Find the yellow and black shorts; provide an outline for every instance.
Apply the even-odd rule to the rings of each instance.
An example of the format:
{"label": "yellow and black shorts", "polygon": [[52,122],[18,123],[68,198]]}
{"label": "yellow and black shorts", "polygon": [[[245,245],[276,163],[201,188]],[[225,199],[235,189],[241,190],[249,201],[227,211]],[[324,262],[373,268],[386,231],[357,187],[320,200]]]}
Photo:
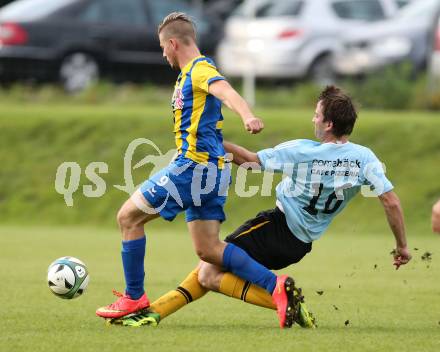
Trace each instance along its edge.
{"label": "yellow and black shorts", "polygon": [[226,242],[236,245],[246,251],[255,260],[269,269],[274,270],[278,270],[300,261],[312,248],[312,243],[305,243],[300,240],[289,230],[284,213],[278,208],[260,212],[256,216],[256,217],[247,221],[231,234],[225,238]]}

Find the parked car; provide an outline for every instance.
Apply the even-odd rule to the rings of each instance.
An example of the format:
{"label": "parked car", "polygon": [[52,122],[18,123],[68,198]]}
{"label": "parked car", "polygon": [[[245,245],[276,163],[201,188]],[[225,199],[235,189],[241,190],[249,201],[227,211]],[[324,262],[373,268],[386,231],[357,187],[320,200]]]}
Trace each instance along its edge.
{"label": "parked car", "polygon": [[7,4],[12,2],[14,0],[0,0],[0,7],[1,7]]}
{"label": "parked car", "polygon": [[[432,75],[435,79],[435,82],[440,83],[440,6],[439,6],[432,35],[432,50],[430,60],[430,70]],[[439,87],[436,88],[439,89]]]}
{"label": "parked car", "polygon": [[223,73],[229,76],[241,76],[250,70],[258,77],[283,78],[301,78],[309,76],[318,81],[326,81],[332,78],[332,55],[340,44],[340,36],[345,32],[349,32],[363,23],[377,21],[394,15],[398,9],[398,4],[393,0],[286,0],[282,1],[270,0],[247,0],[235,11],[226,23],[225,36],[219,46],[217,57],[218,63]]}
{"label": "parked car", "polygon": [[158,1],[154,0],[18,0],[0,9],[0,82],[22,79],[30,79],[40,81],[54,81],[59,80],[68,91],[81,90],[93,81],[101,77],[107,77],[118,81],[125,80],[143,81],[155,76],[170,75],[168,65],[163,58],[157,36],[157,26],[168,13],[179,10],[186,12],[195,18],[201,47],[206,54],[213,53],[222,31],[212,26],[208,17],[183,0]]}
{"label": "parked car", "polygon": [[244,0],[208,0],[204,6],[207,13],[215,15],[219,20],[224,21],[228,18],[231,14]]}
{"label": "parked car", "polygon": [[413,2],[401,10],[394,18],[362,28],[347,34],[343,40],[344,44],[334,57],[334,68],[337,73],[343,75],[360,75],[380,69],[388,65],[405,62],[411,63],[414,71],[418,72],[425,69],[431,48],[431,33],[436,9],[440,4],[440,0],[419,0]]}

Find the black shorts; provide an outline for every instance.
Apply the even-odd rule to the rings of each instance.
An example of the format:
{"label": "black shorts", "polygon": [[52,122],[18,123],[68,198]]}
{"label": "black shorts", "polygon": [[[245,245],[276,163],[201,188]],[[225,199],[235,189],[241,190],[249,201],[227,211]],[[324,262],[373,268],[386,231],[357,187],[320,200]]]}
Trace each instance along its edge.
{"label": "black shorts", "polygon": [[276,270],[281,269],[298,262],[312,249],[312,243],[305,243],[300,240],[289,230],[284,213],[278,208],[260,212],[256,217],[247,221],[231,234],[225,238],[226,242],[236,245],[244,250],[254,259],[269,269]]}

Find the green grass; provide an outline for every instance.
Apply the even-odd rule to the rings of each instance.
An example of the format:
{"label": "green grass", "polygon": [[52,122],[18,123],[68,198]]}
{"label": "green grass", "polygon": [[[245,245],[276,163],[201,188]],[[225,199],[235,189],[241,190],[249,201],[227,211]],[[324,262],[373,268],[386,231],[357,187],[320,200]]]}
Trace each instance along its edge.
{"label": "green grass", "polygon": [[[173,142],[171,113],[166,105],[119,105],[115,103],[96,106],[64,103],[38,104],[26,102],[22,104],[0,104],[0,129],[2,133],[0,140],[0,223],[13,224],[17,223],[75,225],[99,224],[114,225],[114,216],[127,195],[112,186],[124,184],[123,171],[123,155],[128,145],[133,139],[141,137],[152,139],[164,152],[174,147]],[[436,168],[440,159],[440,140],[438,136],[440,121],[435,113],[414,111],[404,112],[362,111],[351,141],[370,146],[387,166],[387,174],[395,186],[396,192],[401,196],[410,232],[416,233],[429,232],[430,207],[440,194],[440,189]],[[306,110],[287,108],[259,108],[255,111],[266,121],[266,128],[262,135],[252,136],[245,132],[239,118],[227,112],[224,130],[225,138],[255,150],[273,146],[283,141],[298,138],[313,138],[313,129],[311,121],[313,106]],[[356,219],[362,231],[380,231],[385,224],[382,210],[377,201],[358,197],[335,223],[336,231],[346,231],[352,229],[351,219]],[[54,190],[55,174],[58,166],[65,161],[77,161],[83,173],[78,191],[73,195],[74,207],[65,207],[63,197]],[[252,216],[259,210],[272,207],[274,203],[273,192],[271,197],[259,197],[257,201],[239,198],[231,191],[226,210],[232,223],[225,225],[232,229],[236,223]],[[90,182],[84,176],[85,167],[92,161],[103,161],[109,165],[109,173],[101,175],[107,184],[107,192],[100,198],[87,198],[82,195],[82,187]],[[149,166],[133,171],[135,183],[139,183],[149,176]],[[135,154],[133,164],[153,150],[144,148]],[[251,175],[248,185],[261,185],[261,175]]]}
{"label": "green grass", "polygon": [[[116,96],[114,102],[98,105],[62,101],[37,103],[25,99],[20,103],[3,101],[0,105],[0,300],[0,350],[21,351],[135,350],[174,351],[353,351],[436,351],[440,349],[439,267],[437,261],[438,238],[430,233],[430,208],[440,194],[438,179],[438,162],[440,158],[440,120],[436,114],[416,111],[406,112],[362,111],[351,141],[370,146],[387,166],[387,174],[394,184],[404,206],[410,248],[417,247],[412,263],[398,271],[393,270],[389,253],[394,244],[379,201],[358,196],[334,222],[322,240],[315,243],[313,252],[299,264],[286,270],[298,280],[307,295],[307,301],[318,318],[319,330],[305,331],[297,328],[287,331],[279,331],[274,312],[250,306],[219,295],[211,294],[163,321],[157,329],[127,329],[116,327],[107,328],[94,314],[96,307],[112,301],[111,288],[123,289],[123,279],[119,256],[119,235],[115,228],[115,213],[127,196],[112,186],[123,183],[123,156],[128,143],[138,137],[151,138],[164,152],[173,147],[170,112],[166,104],[119,104]],[[172,224],[159,220],[148,226],[147,289],[151,299],[175,287],[197,263],[182,216]],[[264,134],[252,137],[244,131],[238,118],[226,112],[225,137],[254,150],[272,146],[289,139],[313,137],[312,106],[308,109],[266,107],[255,110],[267,122]],[[62,196],[54,191],[55,170],[63,161],[77,161],[83,170],[91,161],[105,161],[109,166],[109,173],[102,176],[107,184],[107,194],[97,199],[83,197],[80,191],[74,194],[74,207],[65,207]],[[77,256],[88,264],[92,278],[88,292],[77,300],[63,301],[50,294],[45,281],[46,268],[51,261],[65,255]],[[228,219],[223,227],[222,237],[260,210],[274,206],[274,196],[242,199],[231,192],[226,208]],[[149,168],[134,172],[136,184],[149,176]],[[434,252],[432,264],[421,261],[421,255],[426,251]],[[248,185],[260,185],[262,175],[252,175]],[[136,162],[152,150],[143,150],[135,154]],[[89,182],[82,176],[80,188]],[[319,290],[325,291],[321,297],[315,292]]]}
{"label": "green grass", "polygon": [[[433,235],[410,237],[410,243],[415,260],[395,272],[389,252],[393,245],[392,235],[384,228],[379,233],[359,232],[354,224],[353,231],[341,232],[331,231],[315,244],[312,252],[302,262],[284,271],[295,277],[305,291],[307,302],[317,317],[319,328],[313,331],[303,330],[297,327],[282,331],[278,328],[275,312],[245,304],[218,294],[211,293],[164,320],[157,328],[146,327],[140,328],[106,327],[101,319],[94,316],[95,307],[112,302],[111,288],[123,289],[123,279],[119,256],[119,235],[117,231],[90,227],[0,227],[1,250],[0,263],[0,302],[0,347],[6,351],[156,351],[308,351],[439,351],[440,317],[438,247],[439,238]],[[150,298],[154,299],[176,286],[195,265],[197,261],[182,222],[176,231],[149,229],[146,264],[147,271],[146,286]],[[45,278],[47,265],[56,258],[65,255],[76,256],[85,261],[90,271],[91,279],[88,291],[80,298],[70,301],[61,300],[50,293]],[[434,251],[432,262],[421,261],[424,251]],[[320,290],[324,291],[322,296],[316,294]]]}
{"label": "green grass", "polygon": [[[171,72],[168,78],[163,77],[162,84],[147,83],[143,85],[126,83],[117,85],[109,82],[100,82],[77,94],[73,95],[66,94],[58,85],[29,85],[17,84],[7,88],[0,87],[0,104],[8,104],[12,103],[21,104],[57,104],[62,103],[72,105],[78,104],[95,105],[113,105],[124,106],[141,105],[148,106],[169,104],[170,96],[170,91],[175,79]],[[390,110],[425,109],[440,110],[440,85],[433,82],[428,83],[426,75],[419,76],[414,79],[409,66],[403,66],[390,68],[382,72],[377,72],[362,80],[356,79],[341,80],[338,84],[347,91],[366,108],[370,108]],[[308,107],[315,102],[316,97],[323,88],[311,82],[299,82],[287,84],[277,84],[273,82],[257,82],[256,99],[259,106],[270,107]],[[243,88],[241,79],[232,79],[231,83],[241,93]],[[176,71],[174,77],[178,76]]]}
{"label": "green grass", "polygon": [[[210,294],[166,319],[156,328],[139,328],[105,327],[103,321],[94,316],[95,308],[112,301],[111,288],[123,290],[123,276],[120,261],[120,238],[115,225],[115,214],[127,195],[112,187],[123,182],[123,156],[128,144],[137,137],[151,138],[164,152],[173,147],[172,120],[169,104],[171,88],[123,86],[120,90],[104,84],[70,98],[51,86],[36,90],[18,87],[0,93],[0,351],[124,351],[128,350],[165,351],[431,351],[440,351],[440,271],[438,263],[438,238],[430,233],[430,208],[440,195],[439,172],[440,148],[438,113],[415,111],[362,111],[351,141],[370,146],[387,166],[387,174],[394,184],[405,211],[409,244],[415,260],[395,272],[389,253],[394,243],[379,202],[359,196],[339,215],[323,238],[314,244],[314,250],[300,263],[285,270],[303,286],[308,304],[317,317],[319,328],[313,332],[300,329],[279,330],[275,313],[216,294]],[[312,116],[316,86],[297,90],[285,89],[278,92],[259,90],[256,113],[264,119],[266,127],[262,135],[250,136],[244,131],[238,118],[227,112],[224,130],[225,138],[255,150],[273,146],[283,141],[298,138],[313,138]],[[182,216],[172,224],[159,220],[147,227],[147,292],[152,300],[178,285],[197,262]],[[109,173],[102,176],[108,185],[104,197],[96,199],[83,197],[81,187],[89,183],[83,175],[72,209],[65,206],[62,196],[54,191],[55,170],[63,161],[77,161],[83,171],[91,161],[105,161],[109,167]],[[91,281],[86,295],[71,301],[64,301],[51,294],[46,284],[46,268],[53,260],[64,255],[76,256],[85,261],[90,271]],[[274,196],[242,199],[231,192],[226,208],[228,219],[222,228],[222,237],[260,210],[274,207]],[[384,106],[384,97],[396,108],[415,105],[404,100],[391,88],[389,96],[383,93],[381,81],[373,81],[368,91],[359,86],[357,100],[365,105]],[[147,167],[133,172],[136,184],[147,178],[151,169]],[[251,175],[248,185],[260,185],[262,175]],[[433,252],[433,262],[422,261],[421,257],[425,251]],[[152,150],[143,149],[134,155],[135,163]]]}

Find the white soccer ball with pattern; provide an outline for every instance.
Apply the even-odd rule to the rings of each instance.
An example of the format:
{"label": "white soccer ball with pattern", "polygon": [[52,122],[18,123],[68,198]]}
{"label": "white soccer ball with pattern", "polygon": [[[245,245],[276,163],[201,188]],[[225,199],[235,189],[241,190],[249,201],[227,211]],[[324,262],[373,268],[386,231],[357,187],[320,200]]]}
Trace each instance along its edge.
{"label": "white soccer ball with pattern", "polygon": [[79,259],[72,257],[63,257],[59,258],[49,265],[47,279],[49,289],[57,296],[64,299],[70,299],[78,297],[83,294],[89,282],[89,274],[86,265]]}

